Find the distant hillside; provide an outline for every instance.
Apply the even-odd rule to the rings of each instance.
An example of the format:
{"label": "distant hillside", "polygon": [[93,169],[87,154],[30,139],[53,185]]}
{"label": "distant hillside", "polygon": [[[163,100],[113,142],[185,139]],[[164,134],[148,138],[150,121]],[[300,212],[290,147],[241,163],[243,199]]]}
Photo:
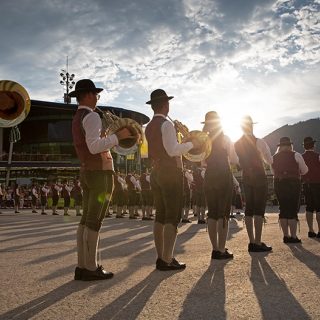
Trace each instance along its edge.
{"label": "distant hillside", "polygon": [[273,155],[276,150],[277,146],[279,142],[280,138],[286,136],[290,137],[293,143],[294,149],[298,152],[302,153],[304,151],[303,144],[302,146],[304,137],[308,136],[312,137],[319,142],[316,143],[316,150],[320,153],[320,117],[315,119],[311,119],[306,121],[302,121],[297,123],[293,125],[286,125],[274,131],[265,137],[263,138],[268,144]]}

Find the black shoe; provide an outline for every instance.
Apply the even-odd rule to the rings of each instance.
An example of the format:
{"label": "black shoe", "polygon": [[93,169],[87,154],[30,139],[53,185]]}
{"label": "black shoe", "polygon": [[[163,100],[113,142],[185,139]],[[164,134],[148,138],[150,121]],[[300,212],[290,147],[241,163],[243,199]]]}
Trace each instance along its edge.
{"label": "black shoe", "polygon": [[77,267],[75,269],[74,280],[81,280],[82,278],[82,272],[84,269]]}
{"label": "black shoe", "polygon": [[39,213],[35,210],[32,210],[32,213]]}
{"label": "black shoe", "polygon": [[290,237],[286,236],[283,237],[283,242],[286,243],[290,243]]}
{"label": "black shoe", "polygon": [[124,216],[120,215],[116,215],[116,218],[124,218]]}
{"label": "black shoe", "polygon": [[85,269],[82,270],[81,280],[85,281],[104,280],[112,278],[114,274],[111,272],[106,272],[103,268],[102,266],[98,266],[98,268],[94,271],[92,271]]}
{"label": "black shoe", "polygon": [[52,213],[52,215],[59,215],[59,214],[55,212],[56,213]]}
{"label": "black shoe", "polygon": [[15,211],[15,213],[21,213],[19,211]]}
{"label": "black shoe", "polygon": [[184,223],[192,223],[192,221],[188,219],[182,219],[181,222]]}
{"label": "black shoe", "polygon": [[211,259],[220,259],[221,252],[217,250],[213,250],[211,255]]}
{"label": "black shoe", "polygon": [[41,212],[41,215],[47,215],[47,213],[45,212]]}
{"label": "black shoe", "polygon": [[250,243],[249,243],[248,247],[248,251],[251,252],[267,252],[272,250],[272,247],[271,246],[267,246],[266,244],[262,242],[261,245]]}
{"label": "black shoe", "polygon": [[318,232],[316,237],[319,238],[320,238],[320,231]]}
{"label": "black shoe", "polygon": [[138,219],[138,217],[134,216],[129,216],[129,219]]}
{"label": "black shoe", "polygon": [[183,263],[179,263],[174,257],[170,263],[166,263],[166,262],[159,258],[158,258],[156,262],[156,269],[162,271],[163,271],[182,270],[186,268],[186,264]]}
{"label": "black shoe", "polygon": [[205,220],[198,220],[198,224],[205,224],[206,223]]}
{"label": "black shoe", "polygon": [[315,232],[311,231],[308,232],[308,237],[311,238],[313,238],[317,236],[317,234]]}
{"label": "black shoe", "polygon": [[296,237],[297,238],[290,237],[290,239],[289,243],[301,243],[302,242],[301,239],[300,239]]}
{"label": "black shoe", "polygon": [[76,214],[76,216],[82,216],[82,214]]}
{"label": "black shoe", "polygon": [[233,253],[228,252],[228,249],[225,249],[225,252],[221,253],[220,258],[221,259],[233,259]]}

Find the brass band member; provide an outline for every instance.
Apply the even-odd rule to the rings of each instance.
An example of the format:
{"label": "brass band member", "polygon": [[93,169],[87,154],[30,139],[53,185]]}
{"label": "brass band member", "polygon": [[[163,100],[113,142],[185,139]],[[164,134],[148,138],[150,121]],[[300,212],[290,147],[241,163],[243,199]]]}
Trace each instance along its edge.
{"label": "brass band member", "polygon": [[119,178],[122,179],[120,176],[120,173],[116,173],[114,176],[114,189],[112,199],[112,204],[113,212],[116,212],[116,218],[123,218],[122,212],[123,204],[124,206],[124,201],[123,188]]}
{"label": "brass band member", "polygon": [[264,167],[264,163],[271,165],[272,163],[272,156],[269,148],[265,141],[254,136],[253,131],[253,122],[251,116],[247,116],[243,118],[241,126],[244,135],[235,143],[235,147],[242,170],[242,175],[245,198],[246,203],[245,212],[245,221],[247,233],[249,238],[248,251],[251,252],[260,252],[271,251],[272,247],[267,245],[263,242],[261,242],[263,221],[265,212],[268,190],[268,185],[267,178]]}
{"label": "brass band member", "polygon": [[198,216],[198,224],[205,224],[205,217],[206,201],[205,197],[204,186],[205,168],[201,167],[196,167],[193,174],[194,180],[194,186],[193,191],[195,195],[194,198],[195,202],[194,203],[194,213],[195,211],[197,218]]}
{"label": "brass band member", "polygon": [[193,177],[192,173],[188,170],[183,170],[185,171],[183,177],[183,206],[181,216],[182,220],[180,221],[183,223],[189,223],[193,222],[189,219],[189,212],[191,204],[191,185],[193,182]]}
{"label": "brass band member", "polygon": [[154,237],[155,245],[158,256],[156,263],[156,268],[162,271],[184,269],[186,265],[177,261],[173,256],[174,247],[177,235],[177,227],[180,220],[182,205],[182,160],[181,155],[198,146],[194,141],[180,144],[178,143],[175,129],[172,123],[166,119],[169,111],[169,102],[173,97],[167,95],[165,91],[161,89],[157,89],[151,93],[150,100],[146,103],[151,105],[154,112],[154,116],[146,128],[146,137],[148,142],[149,152],[149,156],[153,163],[153,167],[150,178],[151,186],[155,204],[156,212],[154,227]]}
{"label": "brass band member", "polygon": [[142,173],[141,177],[140,178],[141,187],[142,203],[142,220],[153,220],[151,216],[152,212],[153,204],[153,200],[150,183],[150,175],[147,168],[146,173]]}
{"label": "brass band member", "polygon": [[81,209],[83,197],[83,191],[79,180],[76,180],[72,189],[71,194],[74,200],[74,203],[76,212],[76,216],[82,216],[80,209],[81,211]]}
{"label": "brass band member", "polygon": [[98,93],[104,89],[94,87],[94,83],[88,79],[84,79],[77,82],[74,91],[70,93],[70,97],[76,97],[79,106],[74,116],[72,124],[72,129],[73,139],[76,151],[81,164],[80,175],[81,185],[83,189],[83,212],[77,232],[78,265],[75,270],[75,280],[101,280],[113,277],[113,273],[105,271],[97,262],[97,253],[99,233],[112,192],[113,188],[113,160],[109,149],[118,144],[121,139],[129,137],[130,133],[128,129],[122,129],[115,134],[106,136],[102,126],[102,122],[98,113],[94,111],[99,97]]}
{"label": "brass band member", "polygon": [[14,196],[13,194],[14,201],[15,213],[20,213],[19,210],[20,201],[21,193],[21,189],[17,183],[15,183],[15,185],[13,189]]}
{"label": "brass band member", "polygon": [[47,205],[47,201],[48,195],[50,191],[50,189],[47,185],[45,181],[42,185],[42,187],[40,189],[40,195],[41,209],[41,213],[42,215],[46,215],[45,209]]}
{"label": "brass band member", "polygon": [[38,189],[36,184],[34,182],[32,185],[31,193],[31,197],[32,213],[37,213],[36,208],[38,199],[39,199]]}
{"label": "brass band member", "polygon": [[[303,182],[303,186],[306,204],[306,218],[309,230],[308,233],[308,237],[312,238],[315,237],[320,238],[320,154],[314,151],[316,141],[311,137],[306,137],[303,144],[305,151],[302,155],[307,166],[309,170],[307,174],[302,176]],[[316,212],[316,219],[318,226],[318,234],[315,233],[313,227],[313,212]]]}
{"label": "brass band member", "polygon": [[204,183],[206,199],[208,208],[208,230],[210,239],[213,249],[211,259],[228,259],[233,258],[233,254],[229,252],[225,247],[228,231],[229,216],[231,208],[233,186],[232,171],[231,173],[230,163],[238,164],[238,158],[235,152],[234,147],[230,139],[224,135],[218,114],[214,111],[209,111],[205,117],[203,132],[208,132],[212,140],[212,151],[206,161],[207,166]]}
{"label": "brass band member", "polygon": [[56,182],[57,181],[54,181],[51,186],[52,202],[52,214],[54,215],[58,215],[58,213],[56,211],[60,195],[60,193],[62,189]]}
{"label": "brass band member", "polygon": [[280,212],[279,216],[280,220],[280,224],[283,232],[283,243],[301,243],[301,240],[296,236],[297,228],[298,214],[300,207],[301,183],[301,176],[307,173],[308,169],[301,154],[293,151],[292,143],[289,137],[282,137],[278,145],[278,149],[273,157],[274,181],[274,188],[279,204]]}
{"label": "brass band member", "polygon": [[72,187],[70,186],[69,185],[67,180],[65,180],[63,185],[62,188],[61,193],[64,200],[64,216],[69,216],[68,211],[70,206],[71,196]]}

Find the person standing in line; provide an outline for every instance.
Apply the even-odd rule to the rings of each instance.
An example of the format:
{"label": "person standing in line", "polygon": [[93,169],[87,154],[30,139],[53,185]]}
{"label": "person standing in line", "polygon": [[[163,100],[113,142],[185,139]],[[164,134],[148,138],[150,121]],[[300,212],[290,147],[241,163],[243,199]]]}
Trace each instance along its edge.
{"label": "person standing in line", "polygon": [[74,203],[76,212],[76,216],[82,216],[81,212],[80,212],[82,204],[83,197],[83,193],[80,182],[79,180],[76,180],[72,189],[71,194],[74,200]]}
{"label": "person standing in line", "polygon": [[154,113],[154,116],[147,126],[145,132],[149,150],[149,156],[152,162],[153,168],[150,176],[150,180],[156,211],[153,233],[155,245],[158,257],[156,261],[156,269],[161,271],[186,269],[186,265],[177,261],[173,255],[177,234],[177,227],[181,217],[182,206],[183,176],[182,154],[186,153],[194,147],[199,147],[199,144],[195,141],[180,144],[178,143],[175,129],[172,123],[166,119],[169,112],[169,101],[174,97],[167,95],[165,91],[161,89],[157,89],[151,93],[150,98],[146,103],[150,105]]}
{"label": "person standing in line", "polygon": [[185,168],[183,178],[183,206],[181,216],[182,220],[180,221],[183,223],[192,223],[192,222],[189,218],[189,214],[191,203],[191,186],[193,182],[193,176],[191,172]]}
{"label": "person standing in line", "polygon": [[[3,202],[5,201],[3,201],[4,197],[4,193],[2,188],[2,184],[0,182],[0,210],[3,206]],[[0,213],[1,214],[2,214],[1,210]]]}
{"label": "person standing in line", "polygon": [[267,245],[261,241],[262,235],[262,229],[264,218],[268,192],[268,185],[267,176],[265,171],[264,164],[271,165],[273,160],[270,150],[267,144],[264,140],[255,137],[253,131],[253,122],[251,116],[245,116],[242,120],[241,126],[243,133],[242,137],[235,143],[235,149],[239,158],[240,166],[242,170],[242,175],[245,198],[246,205],[245,208],[245,224],[249,240],[248,249],[249,252],[262,252],[271,251],[272,247]]}
{"label": "person standing in line", "polygon": [[50,189],[47,185],[46,182],[43,182],[43,184],[41,188],[40,189],[40,194],[41,210],[41,214],[43,215],[47,215],[47,212],[46,214],[45,209],[47,205],[47,201],[48,195],[50,191]]}
{"label": "person standing in line", "polygon": [[[306,218],[308,226],[308,237],[313,238],[315,237],[320,238],[320,154],[315,151],[315,145],[316,141],[311,137],[305,137],[303,144],[305,151],[302,156],[309,170],[306,174],[302,176],[304,194],[305,198],[306,206]],[[313,215],[314,211],[316,214],[316,219],[318,227],[318,233],[314,233],[313,222]]]}
{"label": "person standing in line", "polygon": [[280,220],[280,224],[283,232],[283,243],[301,243],[301,239],[296,236],[297,228],[298,214],[300,207],[301,185],[301,175],[304,175],[309,171],[301,154],[293,150],[293,145],[289,137],[282,137],[279,142],[277,151],[273,157],[273,162],[272,166],[274,171],[274,188],[279,204],[280,212],[279,216]]}
{"label": "person standing in line", "polygon": [[228,233],[229,219],[232,199],[233,183],[231,168],[230,164],[238,164],[238,159],[232,141],[223,132],[219,115],[214,111],[210,111],[205,116],[204,126],[203,131],[208,133],[212,143],[211,153],[205,161],[207,166],[205,174],[204,185],[205,192],[208,209],[208,231],[213,250],[212,249],[211,259],[233,259],[233,254],[225,247]]}
{"label": "person standing in line", "polygon": [[61,193],[64,200],[64,216],[69,216],[69,215],[68,211],[70,206],[71,196],[72,187],[70,186],[69,185],[67,180],[65,180],[63,185],[61,189]]}
{"label": "person standing in line", "polygon": [[113,277],[113,273],[105,271],[102,265],[98,265],[97,256],[99,234],[113,191],[113,174],[114,172],[113,161],[110,149],[119,144],[120,139],[125,139],[131,136],[130,131],[126,128],[121,129],[114,134],[107,135],[106,128],[103,128],[101,119],[99,115],[95,110],[102,88],[96,88],[95,84],[89,79],[83,79],[76,82],[75,91],[70,92],[69,96],[77,99],[78,107],[72,122],[72,130],[73,140],[76,152],[81,164],[80,173],[80,179],[83,190],[83,214],[77,229],[77,247],[78,261],[74,276],[75,280],[89,281],[92,280],[105,280]]}
{"label": "person standing in line", "polygon": [[57,208],[58,202],[59,201],[60,193],[62,189],[56,182],[57,181],[54,181],[51,186],[52,202],[52,215],[60,215],[56,212]]}
{"label": "person standing in line", "polygon": [[37,213],[36,208],[38,199],[39,199],[38,189],[35,183],[32,184],[31,195],[32,212],[33,213]]}
{"label": "person standing in line", "polygon": [[142,220],[153,220],[151,216],[152,206],[152,198],[150,182],[150,175],[147,168],[146,168],[146,172],[142,173],[141,177],[140,178],[141,185],[142,205]]}
{"label": "person standing in line", "polygon": [[19,210],[20,201],[21,193],[21,189],[20,187],[16,182],[15,185],[13,189],[14,197],[14,201],[15,213],[20,213]]}

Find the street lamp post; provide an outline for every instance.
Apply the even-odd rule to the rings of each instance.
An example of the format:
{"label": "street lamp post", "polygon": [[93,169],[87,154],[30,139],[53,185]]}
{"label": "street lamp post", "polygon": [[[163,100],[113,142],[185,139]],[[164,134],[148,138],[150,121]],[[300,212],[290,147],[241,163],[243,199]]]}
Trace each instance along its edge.
{"label": "street lamp post", "polygon": [[74,80],[75,75],[73,74],[69,74],[68,69],[68,56],[67,59],[67,65],[66,69],[61,69],[61,71],[60,76],[62,80],[60,82],[61,85],[65,86],[66,90],[66,93],[64,93],[64,103],[68,104],[71,103],[71,99],[69,96],[69,90],[70,90],[74,87],[75,83],[73,80]]}

